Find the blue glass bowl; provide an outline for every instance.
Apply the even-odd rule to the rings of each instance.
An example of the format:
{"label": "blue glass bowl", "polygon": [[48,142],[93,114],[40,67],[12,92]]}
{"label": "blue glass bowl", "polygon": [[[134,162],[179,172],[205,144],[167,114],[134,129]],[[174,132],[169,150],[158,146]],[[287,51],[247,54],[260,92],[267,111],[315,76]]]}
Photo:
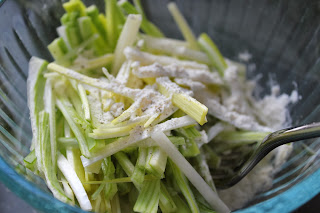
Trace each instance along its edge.
{"label": "blue glass bowl", "polygon": [[[197,36],[202,32],[207,32],[215,41],[224,55],[231,59],[238,60],[238,52],[249,51],[253,56],[250,63],[255,63],[256,70],[248,73],[248,78],[259,74],[263,75],[259,83],[262,88],[261,95],[269,92],[267,82],[272,79],[281,85],[281,92],[289,93],[296,88],[301,97],[300,101],[289,108],[292,120],[292,125],[304,124],[320,120],[320,62],[319,58],[320,46],[320,4],[318,0],[213,0],[201,0],[195,1],[177,0],[176,2]],[[61,5],[62,0],[8,0],[4,2],[0,0],[0,34],[0,159],[0,179],[7,187],[34,207],[45,212],[82,212],[79,208],[67,205],[53,198],[42,180],[34,175],[27,172],[21,164],[23,157],[27,155],[32,138],[26,96],[26,82],[29,58],[34,55],[49,60],[53,60],[45,47],[57,36],[55,29],[59,24],[59,19],[63,13]],[[320,140],[316,139],[295,143],[293,152],[274,179],[272,188],[259,194],[243,209],[237,212],[290,212],[303,204],[320,192]],[[148,17],[163,30],[168,37],[182,38],[167,10],[166,5],[169,1],[143,1]],[[98,1],[88,0],[86,4],[97,4],[100,8],[104,8],[103,0]]]}

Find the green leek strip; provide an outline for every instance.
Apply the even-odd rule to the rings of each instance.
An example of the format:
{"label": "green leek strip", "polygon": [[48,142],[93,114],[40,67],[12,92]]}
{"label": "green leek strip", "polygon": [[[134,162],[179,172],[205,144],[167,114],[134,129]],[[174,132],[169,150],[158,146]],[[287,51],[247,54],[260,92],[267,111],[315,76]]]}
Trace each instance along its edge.
{"label": "green leek strip", "polygon": [[201,47],[207,54],[212,64],[218,71],[221,76],[225,75],[224,74],[224,71],[227,67],[227,65],[224,59],[224,58],[215,44],[210,38],[207,34],[203,33],[199,36],[198,41]]}
{"label": "green leek strip", "polygon": [[58,156],[57,160],[58,159],[57,163],[60,170],[69,183],[78,201],[81,208],[86,211],[91,211],[92,207],[90,201],[86,192],[83,186],[76,173],[67,160],[63,155],[59,153]]}
{"label": "green leek strip", "polygon": [[99,17],[99,12],[98,8],[94,5],[92,5],[87,8],[86,9],[86,13],[91,19],[95,27],[99,34],[103,39],[105,41],[107,41],[107,31],[106,27],[103,23]]}
{"label": "green leek strip", "polygon": [[[120,165],[127,175],[131,177],[134,172],[135,167],[134,166],[131,161],[128,157],[124,152],[118,152],[113,155],[117,160]],[[139,183],[133,182],[136,188],[139,190],[141,189],[141,185]]]}
{"label": "green leek strip", "polygon": [[160,195],[159,206],[162,212],[168,213],[172,212],[176,212],[177,208],[177,207],[172,197],[168,191],[162,180],[160,183],[160,188],[161,192]]}
{"label": "green leek strip", "polygon": [[145,148],[139,147],[138,159],[137,159],[133,174],[132,173],[131,179],[136,185],[140,185],[143,183],[145,176],[145,167],[147,155],[147,148]]}
{"label": "green leek strip", "polygon": [[137,33],[138,33],[141,22],[141,15],[135,15],[132,14],[128,15],[127,19],[124,25],[118,40],[117,43],[114,53],[115,57],[114,58],[114,62],[112,68],[111,74],[115,76],[118,72],[121,66],[125,60],[125,56],[123,53],[124,49],[128,46],[132,46],[135,41],[137,37]]}
{"label": "green leek strip", "polygon": [[[101,199],[101,193],[103,190],[105,186],[105,183],[104,183],[100,184],[100,185],[97,189],[91,196],[91,200],[95,200],[99,199],[99,196]],[[86,185],[88,184],[84,183],[82,184]]]}
{"label": "green leek strip", "polygon": [[139,0],[135,0],[133,1],[136,8],[140,15],[141,13],[143,20],[147,21],[146,22],[147,33],[148,33],[157,37],[164,37],[164,35],[157,26],[152,23],[153,22],[148,21],[147,17],[146,16],[142,7],[141,1]]}
{"label": "green leek strip", "polygon": [[167,161],[167,154],[158,147],[149,147],[148,150],[148,157],[145,166],[146,170],[150,173],[154,175],[159,178],[163,178],[164,176],[164,172],[166,167]]}
{"label": "green leek strip", "polygon": [[75,122],[75,118],[71,116],[66,105],[64,105],[62,101],[58,98],[56,102],[57,105],[59,109],[60,110],[67,121],[74,134],[78,141],[81,152],[83,155],[89,157],[90,155],[90,153],[87,145],[86,140],[84,136],[80,126]]}
{"label": "green leek strip", "polygon": [[68,51],[68,49],[63,39],[64,38],[58,37],[60,38],[57,38],[48,45],[48,49],[55,60],[56,60],[63,57]]}
{"label": "green leek strip", "polygon": [[73,96],[72,104],[66,97],[58,96],[59,101],[64,105],[67,111],[73,119],[75,123],[82,126],[83,127],[87,127],[91,124],[84,119],[83,119],[82,115],[83,115],[82,111],[82,107],[80,99],[78,98],[76,93],[73,94],[75,95],[70,95],[68,96]]}
{"label": "green leek strip", "polygon": [[185,137],[185,141],[186,141],[185,145],[181,146],[180,147],[180,152],[186,157],[194,157],[200,154],[200,151],[198,145],[195,140],[197,138],[201,137],[201,135],[199,131],[197,131],[195,127],[191,127],[187,128],[180,128],[175,131],[180,135]]}
{"label": "green leek strip", "polygon": [[107,30],[107,37],[109,45],[111,45],[112,49],[114,49],[116,43],[119,35],[118,28],[118,22],[116,13],[118,12],[116,8],[117,6],[116,0],[105,0],[105,7],[106,7],[105,11],[107,22],[106,28]]}
{"label": "green leek strip", "polygon": [[128,176],[132,176],[132,175],[134,171],[134,166],[126,154],[122,152],[118,152],[114,154],[114,156],[117,160],[121,166]]}
{"label": "green leek strip", "polygon": [[116,193],[112,200],[111,201],[111,208],[112,212],[110,213],[121,213],[121,206],[120,202],[119,193]]}
{"label": "green leek strip", "polygon": [[175,213],[192,213],[190,209],[187,204],[186,204],[184,200],[183,201],[177,193],[176,195],[175,195],[172,197],[177,207]]}
{"label": "green leek strip", "polygon": [[[69,86],[63,91],[59,91],[60,93],[61,100],[66,104],[72,104],[73,108],[71,107],[69,108],[75,109],[75,115],[74,115],[82,126],[86,126],[91,124],[85,120],[84,116],[83,105],[81,100],[79,96],[78,85],[79,84],[75,81],[71,79],[68,81],[70,82],[70,86]],[[72,103],[69,103],[69,99],[70,101]],[[66,96],[63,94],[67,94]]]}
{"label": "green leek strip", "polygon": [[[76,171],[77,175],[81,182],[85,181],[85,172],[80,159],[81,152],[80,152],[78,143],[76,139],[75,139],[77,143],[77,146],[70,146],[66,147],[66,156],[68,161],[74,170]],[[64,134],[65,138],[69,138],[74,135],[73,134],[66,120],[64,118]],[[90,189],[90,187],[86,186],[85,187],[86,190]]]}
{"label": "green leek strip", "polygon": [[84,112],[84,116],[87,121],[90,121],[90,109],[89,105],[88,100],[85,89],[84,88],[81,84],[78,84],[78,90],[81,102],[82,102],[82,107]]}
{"label": "green leek strip", "polygon": [[182,155],[177,149],[170,141],[164,133],[160,131],[152,133],[151,138],[157,142],[161,149],[163,149],[171,159],[186,176],[193,185],[197,189],[210,205],[212,208],[218,212],[230,212],[229,208],[228,208],[218,196],[203,179],[196,171],[192,166]]}
{"label": "green leek strip", "polygon": [[186,139],[186,144],[181,146],[180,147],[180,151],[184,157],[195,157],[199,155],[200,153],[200,149],[199,151],[198,145],[195,141],[194,139],[190,138],[191,139]]}
{"label": "green leek strip", "polygon": [[[102,169],[104,176],[104,180],[113,179],[115,178],[115,167],[112,161],[111,160],[111,156],[106,158],[105,158],[102,163]],[[105,192],[104,197],[105,199],[110,200],[111,200],[118,190],[117,188],[117,184],[113,183],[105,183],[104,192]]]}
{"label": "green leek strip", "polygon": [[146,35],[142,35],[142,37],[144,41],[144,47],[149,51],[156,51],[157,53],[161,53],[180,57],[184,59],[192,60],[209,65],[211,63],[208,57],[204,52],[191,49],[187,46],[189,44],[185,42],[180,40],[179,40],[167,38],[158,38]]}
{"label": "green leek strip", "polygon": [[181,131],[183,129],[184,130],[184,134],[188,137],[196,139],[197,138],[202,137],[201,133],[194,127],[191,127],[187,128],[180,128]]}
{"label": "green leek strip", "polygon": [[49,78],[46,82],[45,89],[44,97],[45,107],[46,112],[50,113],[49,114],[49,119],[50,137],[51,151],[52,165],[55,172],[56,169],[56,155],[57,151],[56,128],[56,118],[55,99],[55,95],[53,91],[52,84],[50,79]]}
{"label": "green leek strip", "polygon": [[150,181],[146,181],[143,185],[133,209],[136,212],[141,212],[156,213],[158,209],[158,205],[160,197],[160,179]]}
{"label": "green leek strip", "polygon": [[39,127],[38,129],[39,121],[39,112],[44,109],[44,103],[43,99],[45,84],[46,79],[43,76],[43,74],[46,70],[48,63],[47,61],[40,59],[36,57],[32,57],[29,63],[28,76],[27,83],[28,105],[30,112],[31,128],[32,126],[33,138],[32,142],[35,150],[35,154],[37,159],[37,167],[41,173],[41,163],[40,148],[38,136],[39,134]]}
{"label": "green leek strip", "polygon": [[216,141],[221,141],[224,143],[219,143],[215,145],[215,151],[219,153],[228,150],[238,147],[258,142],[262,141],[270,132],[262,132],[242,131],[223,131],[213,140]]}
{"label": "green leek strip", "polygon": [[95,33],[93,24],[91,18],[87,16],[85,16],[77,19],[77,20],[79,27],[81,35],[81,37],[85,40],[89,39],[94,33]]}
{"label": "green leek strip", "polygon": [[76,70],[83,71],[89,70],[96,69],[107,66],[107,65],[113,61],[114,55],[112,54],[106,54],[99,57],[93,59],[85,60],[82,61],[78,63],[73,63],[75,64],[71,67]]}
{"label": "green leek strip", "polygon": [[[132,182],[131,177],[122,177],[120,178],[116,178],[108,180],[96,181],[87,181],[83,182],[83,184],[94,185],[100,185],[104,183],[130,183]],[[145,175],[145,181],[148,181],[158,179],[152,175]],[[117,170],[116,171],[117,173]]]}
{"label": "green leek strip", "polygon": [[131,178],[127,176],[125,172],[119,163],[116,160],[115,164],[116,168],[115,177],[117,177],[113,180],[121,180],[121,182],[117,182],[118,191],[121,196],[125,195],[131,192],[132,191],[137,191],[136,189],[131,186],[134,186],[130,183],[132,182]]}
{"label": "green leek strip", "polygon": [[101,206],[103,202],[101,202],[102,199],[100,194],[98,194],[97,198],[93,199],[91,197],[93,207],[93,211],[96,212],[105,212],[105,209],[102,209],[102,206]]}
{"label": "green leek strip", "polygon": [[92,157],[89,159],[83,156],[81,156],[82,162],[84,166],[85,167],[89,166],[94,163],[106,157],[113,155],[113,154],[122,150],[138,142],[148,138],[150,137],[152,133],[158,132],[161,131],[163,132],[172,130],[178,128],[195,124],[195,123],[194,119],[193,119],[188,116],[184,116],[184,117],[177,118],[173,118],[169,120],[159,124],[153,127],[145,129],[146,130],[134,132],[137,133],[136,135],[133,132],[132,136],[128,136],[120,138],[112,143],[111,143],[107,145],[100,151],[92,154]]}
{"label": "green leek strip", "polygon": [[39,112],[39,132],[40,132],[38,140],[39,140],[40,154],[39,159],[41,159],[42,171],[44,174],[48,187],[56,198],[63,202],[69,203],[71,200],[65,193],[61,187],[56,175],[55,169],[53,168],[51,155],[50,136],[50,131],[48,127],[49,125],[49,115],[46,111],[43,111]]}
{"label": "green leek strip", "polygon": [[80,45],[83,40],[82,41],[81,35],[79,31],[79,30],[78,26],[66,26],[65,31],[66,29],[66,35],[69,42],[71,46],[71,48],[75,48],[79,45]]}
{"label": "green leek strip", "polygon": [[82,2],[81,0],[70,0],[69,2],[63,3],[63,7],[67,13],[75,12],[79,12],[81,16],[84,16],[85,15],[85,11],[86,7],[85,6]]}
{"label": "green leek strip", "polygon": [[116,93],[132,99],[135,99],[136,95],[141,91],[138,89],[133,89],[121,86],[121,85],[107,83],[104,81],[99,80],[101,79],[92,78],[85,75],[79,73],[71,69],[69,69],[55,63],[50,63],[47,68],[51,71],[59,73],[70,78],[91,86],[98,88]]}
{"label": "green leek strip", "polygon": [[73,137],[71,138],[63,137],[59,137],[57,140],[59,144],[59,146],[62,145],[60,146],[67,147],[79,147],[78,144],[78,143],[77,139]]}
{"label": "green leek strip", "polygon": [[24,163],[25,167],[29,169],[35,173],[36,175],[37,171],[37,163],[36,165],[37,159],[35,154],[35,150],[32,150],[24,159]]}
{"label": "green leek strip", "polygon": [[206,116],[208,111],[208,108],[204,105],[199,102],[195,99],[185,94],[181,94],[175,93],[174,95],[173,93],[172,100],[173,104],[178,107],[187,114],[191,117],[195,119],[200,125],[202,125],[207,122]]}
{"label": "green leek strip", "polygon": [[168,4],[168,8],[175,21],[179,28],[185,39],[189,44],[192,49],[198,50],[199,48],[197,41],[192,31],[187,22],[179,10],[177,6],[174,2],[171,2]]}
{"label": "green leek strip", "polygon": [[146,34],[157,37],[164,37],[163,33],[160,30],[160,29],[155,26],[152,22],[148,21],[144,13],[140,13],[131,3],[126,0],[122,1],[119,1],[118,3],[121,8],[124,9],[127,14],[141,14],[142,16],[141,28]]}
{"label": "green leek strip", "polygon": [[190,187],[186,178],[180,170],[178,166],[177,166],[170,160],[169,159],[169,164],[170,164],[174,179],[176,183],[179,187],[186,200],[189,205],[190,209],[193,213],[200,212],[196,201],[193,193]]}
{"label": "green leek strip", "polygon": [[[207,122],[206,116],[208,111],[208,108],[204,105],[199,102],[195,99],[188,95],[181,93],[173,93],[172,96],[172,103],[179,108],[184,112],[194,119],[201,125],[202,125]],[[161,83],[157,82],[159,90],[161,93],[167,96],[166,94],[170,93]]]}

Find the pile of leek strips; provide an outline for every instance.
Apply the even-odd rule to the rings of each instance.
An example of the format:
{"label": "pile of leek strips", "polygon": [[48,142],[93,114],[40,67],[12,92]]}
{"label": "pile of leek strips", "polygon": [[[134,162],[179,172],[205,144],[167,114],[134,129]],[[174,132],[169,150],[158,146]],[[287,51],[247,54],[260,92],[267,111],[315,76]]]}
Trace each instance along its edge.
{"label": "pile of leek strips", "polygon": [[[180,40],[165,38],[163,33],[147,19],[139,0],[135,0],[133,4],[127,1],[105,0],[105,13],[100,13],[95,5],[86,7],[80,0],[71,0],[62,5],[66,12],[61,18],[61,26],[57,28],[58,37],[47,46],[54,59],[51,63],[33,56],[29,65],[28,88],[28,100],[33,136],[31,151],[24,161],[26,167],[43,178],[56,198],[71,205],[77,205],[84,210],[98,212],[179,212],[229,212],[228,208],[218,197],[210,172],[210,168],[219,168],[221,160],[219,154],[254,143],[264,137],[267,133],[263,131],[259,132],[244,128],[218,112],[225,109],[223,105],[217,102],[216,110],[209,108],[201,100],[197,100],[197,92],[208,94],[214,97],[229,87],[224,80],[224,73],[230,66],[241,71],[245,70],[243,65],[227,60],[222,56],[214,42],[204,33],[196,38],[175,4],[170,2],[168,8],[185,40]],[[208,142],[216,138],[218,142],[211,146]],[[210,129],[204,127],[210,123]]]}

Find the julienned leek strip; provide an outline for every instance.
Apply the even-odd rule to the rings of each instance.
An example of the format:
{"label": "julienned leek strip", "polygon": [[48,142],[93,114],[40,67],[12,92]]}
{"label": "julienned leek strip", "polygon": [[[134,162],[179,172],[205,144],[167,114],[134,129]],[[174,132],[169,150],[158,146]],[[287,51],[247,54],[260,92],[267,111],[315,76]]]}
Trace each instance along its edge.
{"label": "julienned leek strip", "polygon": [[82,61],[78,63],[76,61],[74,64],[73,69],[78,70],[88,70],[95,69],[106,66],[108,64],[113,61],[114,57],[114,55],[112,54],[106,54],[99,57],[92,59]]}
{"label": "julienned leek strip", "polygon": [[196,50],[200,48],[199,47],[196,39],[192,31],[187,22],[179,10],[177,6],[174,2],[172,2],[168,4],[168,8],[175,21],[179,28],[185,39],[189,44],[191,48]]}
{"label": "julienned leek strip", "polygon": [[224,74],[224,71],[227,67],[227,65],[223,56],[216,45],[206,33],[203,33],[199,36],[198,41],[201,47],[207,54],[211,63],[218,71],[221,76],[225,75]]}
{"label": "julienned leek strip", "polygon": [[137,15],[129,14],[125,23],[122,30],[118,40],[117,43],[114,54],[115,55],[111,73],[115,76],[118,72],[122,64],[125,60],[125,56],[123,53],[125,47],[133,45],[136,39],[140,26],[142,18],[141,15]]}
{"label": "julienned leek strip", "polygon": [[170,141],[164,133],[160,131],[151,134],[151,138],[157,142],[160,148],[166,152],[168,156],[179,168],[194,186],[208,203],[211,207],[219,213],[226,213],[231,211],[229,209],[218,196],[203,179],[192,166],[183,156],[179,151]]}
{"label": "julienned leek strip", "polygon": [[129,135],[130,131],[136,126],[137,126],[139,122],[135,122],[124,126],[117,127],[103,128],[95,129],[94,128],[93,133],[89,133],[89,136],[95,139],[104,139],[118,137],[122,136]]}
{"label": "julienned leek strip", "polygon": [[124,86],[120,84],[110,83],[107,82],[100,79],[93,78],[79,73],[71,69],[62,66],[55,63],[51,63],[47,65],[47,70],[59,73],[67,77],[78,81],[85,84],[104,90],[113,92],[129,98],[133,100],[135,99],[137,95],[142,90],[138,89],[132,89]]}
{"label": "julienned leek strip", "polygon": [[[173,93],[172,96],[172,103],[176,106],[178,107],[184,112],[194,119],[201,125],[202,125],[207,122],[206,116],[208,112],[208,108],[204,105],[199,102],[195,99],[188,95],[181,93]],[[158,83],[158,87],[160,92],[163,94],[168,95],[169,91],[160,83]]]}
{"label": "julienned leek strip", "polygon": [[150,137],[151,133],[155,132],[164,131],[169,131],[178,128],[192,125],[196,123],[195,120],[188,116],[184,116],[177,118],[173,118],[169,120],[152,127],[147,128],[142,131],[138,129],[128,136],[122,137],[111,143],[107,145],[100,151],[96,153],[93,153],[91,158],[87,158],[81,155],[81,159],[84,167],[87,167],[104,158],[112,155],[138,142],[148,138]]}

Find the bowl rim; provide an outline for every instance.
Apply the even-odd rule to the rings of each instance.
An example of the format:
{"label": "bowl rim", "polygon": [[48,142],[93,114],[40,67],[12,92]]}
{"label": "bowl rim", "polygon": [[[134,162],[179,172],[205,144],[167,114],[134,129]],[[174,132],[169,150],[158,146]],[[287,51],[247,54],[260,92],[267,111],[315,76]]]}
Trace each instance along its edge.
{"label": "bowl rim", "polygon": [[[37,209],[53,212],[86,212],[79,208],[62,202],[58,200],[51,195],[38,188],[35,184],[27,180],[13,169],[0,155],[0,181],[14,193],[19,197],[24,200],[30,205]],[[281,212],[291,212],[304,204],[310,200],[320,192],[320,169],[318,169],[298,183],[287,190],[274,197],[267,200],[244,209],[235,211],[235,213],[262,212],[268,212],[272,213]],[[33,202],[38,199],[41,202]],[[41,205],[41,203],[45,203],[46,205]]]}
{"label": "bowl rim", "polygon": [[[47,212],[72,212],[83,213],[87,212],[79,208],[62,202],[55,198],[51,194],[47,193],[39,188],[33,183],[29,181],[22,176],[18,173],[0,156],[0,181],[11,191],[16,195],[27,202],[27,203],[35,208],[35,209]],[[38,200],[40,202],[34,202]]]}

